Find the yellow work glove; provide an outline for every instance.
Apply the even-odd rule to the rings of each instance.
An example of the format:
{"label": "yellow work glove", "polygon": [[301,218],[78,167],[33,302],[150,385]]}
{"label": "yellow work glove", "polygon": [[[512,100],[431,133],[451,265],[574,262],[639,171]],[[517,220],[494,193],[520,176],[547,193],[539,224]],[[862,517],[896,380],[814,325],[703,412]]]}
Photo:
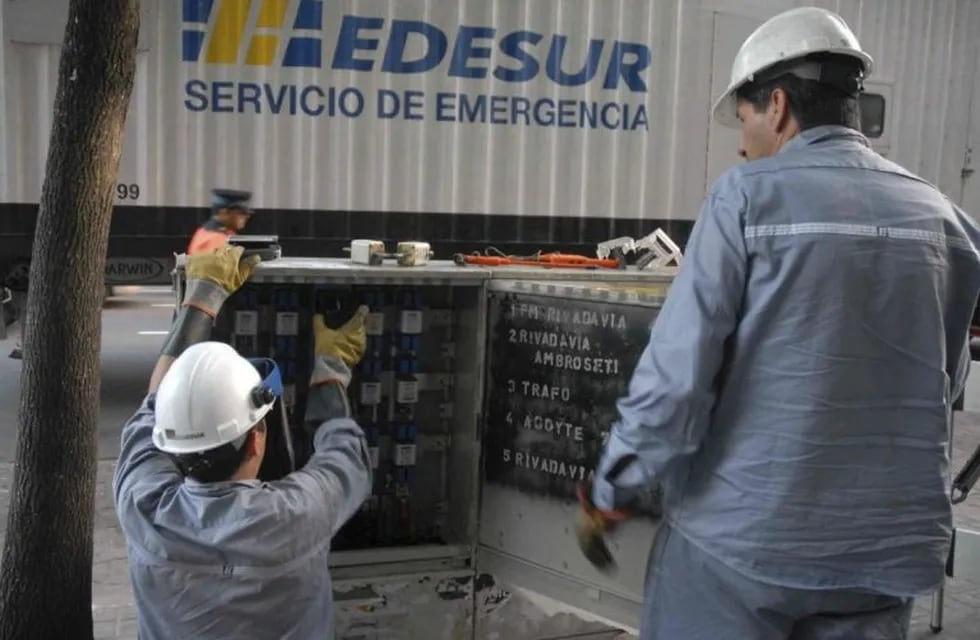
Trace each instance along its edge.
{"label": "yellow work glove", "polygon": [[244,248],[227,244],[212,251],[189,256],[185,267],[187,284],[183,305],[196,308],[215,317],[226,299],[244,284],[262,259],[257,255],[241,260]]}
{"label": "yellow work glove", "polygon": [[337,329],[328,328],[322,315],[316,314],[313,319],[315,362],[310,384],[320,384],[330,381],[337,381],[345,386],[349,385],[351,374],[350,369],[360,362],[364,354],[367,342],[365,320],[369,310],[367,306],[361,305],[350,320]]}
{"label": "yellow work glove", "polygon": [[362,305],[348,321],[338,329],[332,329],[326,326],[323,316],[319,314],[315,315],[313,319],[315,343],[315,354],[320,355],[330,355],[338,357],[349,367],[353,367],[361,361],[366,347],[366,333],[365,320],[369,310],[367,306]]}

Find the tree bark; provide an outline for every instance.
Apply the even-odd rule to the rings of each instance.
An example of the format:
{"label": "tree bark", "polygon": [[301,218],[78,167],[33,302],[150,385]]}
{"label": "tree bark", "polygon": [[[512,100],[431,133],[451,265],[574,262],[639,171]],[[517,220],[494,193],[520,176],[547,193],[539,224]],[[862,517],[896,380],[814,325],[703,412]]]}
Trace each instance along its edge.
{"label": "tree bark", "polygon": [[94,503],[100,382],[101,309],[108,234],[126,116],[134,78],[139,19],[139,0],[71,0],[59,68],[53,120],[30,269],[19,414],[20,428],[0,580],[0,640],[35,638],[93,638],[91,601]]}

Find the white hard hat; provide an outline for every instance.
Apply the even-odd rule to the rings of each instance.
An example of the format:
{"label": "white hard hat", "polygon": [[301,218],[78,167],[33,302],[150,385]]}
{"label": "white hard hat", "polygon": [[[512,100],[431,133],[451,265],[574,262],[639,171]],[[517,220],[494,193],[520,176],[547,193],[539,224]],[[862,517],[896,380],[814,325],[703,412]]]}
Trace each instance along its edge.
{"label": "white hard hat", "polygon": [[783,12],[766,21],[747,38],[736,55],[732,67],[730,82],[726,90],[717,100],[714,106],[713,115],[716,121],[725,126],[738,127],[735,91],[744,84],[753,80],[756,74],[778,63],[800,58],[816,53],[832,53],[854,57],[862,63],[865,78],[870,74],[873,64],[873,58],[863,50],[855,35],[840,16],[830,11],[815,7],[802,7]]}
{"label": "white hard hat", "polygon": [[[248,360],[239,355],[231,346],[220,342],[201,342],[188,347],[175,361],[162,380],[156,393],[153,441],[158,449],[175,455],[202,452],[240,439],[267,414],[282,391],[281,377],[275,363],[268,359]],[[265,380],[257,367],[267,368]]]}

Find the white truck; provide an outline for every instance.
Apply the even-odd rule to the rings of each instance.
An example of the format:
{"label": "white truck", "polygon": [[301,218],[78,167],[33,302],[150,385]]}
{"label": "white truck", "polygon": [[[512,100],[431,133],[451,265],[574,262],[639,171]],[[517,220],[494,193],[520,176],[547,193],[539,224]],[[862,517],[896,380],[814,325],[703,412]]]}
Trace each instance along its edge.
{"label": "white truck", "polygon": [[[438,258],[491,245],[506,250],[558,249],[594,253],[596,242],[623,235],[642,237],[660,226],[683,246],[707,185],[737,159],[737,133],[711,123],[709,105],[727,83],[732,57],[745,36],[766,17],[801,2],[762,0],[336,0],[143,0],[137,76],[129,113],[108,251],[106,284],[167,283],[174,252],[183,251],[195,226],[206,218],[212,186],[250,189],[258,212],[247,232],[279,235],[285,255],[338,255],[352,237],[430,241]],[[867,88],[865,130],[878,150],[935,183],[969,211],[980,211],[980,179],[974,175],[980,131],[980,54],[975,34],[980,32],[980,6],[973,0],[844,0],[822,3],[841,13],[876,60]],[[11,285],[24,285],[43,174],[68,0],[2,2],[0,71],[0,275]]]}
{"label": "white truck", "polygon": [[[531,359],[569,323],[583,322],[619,375],[601,390],[615,398],[669,281],[633,271],[578,274],[515,272],[503,277],[444,264],[412,269],[362,267],[331,259],[354,238],[429,241],[438,260],[491,245],[513,252],[555,249],[593,253],[598,242],[621,236],[642,237],[661,227],[683,246],[707,186],[737,159],[737,133],[712,124],[709,105],[728,83],[731,61],[742,40],[767,17],[802,2],[766,0],[143,0],[138,69],[119,174],[106,283],[169,283],[173,258],[207,214],[210,187],[250,188],[258,212],[247,232],[279,235],[285,258],[260,266],[253,286],[224,311],[220,329],[239,349],[301,360],[309,339],[280,327],[307,327],[310,310],[352,293],[387,297],[387,324],[398,339],[406,339],[398,301],[405,289],[426,291],[425,303],[407,310],[438,337],[424,342],[418,376],[381,368],[381,396],[397,405],[404,384],[418,397],[419,431],[378,426],[378,460],[429,484],[401,494],[402,475],[338,538],[332,564],[340,638],[614,638],[635,629],[654,522],[631,520],[611,540],[622,570],[614,575],[599,574],[580,555],[571,528],[576,506],[568,491],[593,463],[612,401],[598,401],[594,376],[577,376],[578,360]],[[967,211],[980,212],[980,180],[975,173],[980,127],[980,4],[974,0],[844,0],[820,3],[841,12],[876,61],[867,89],[863,127],[876,149],[936,184]],[[67,0],[26,0],[0,3],[3,42],[0,53],[0,275],[23,279],[41,185]],[[386,518],[410,494],[423,529],[407,542]],[[520,342],[525,334],[542,343],[534,350]]]}

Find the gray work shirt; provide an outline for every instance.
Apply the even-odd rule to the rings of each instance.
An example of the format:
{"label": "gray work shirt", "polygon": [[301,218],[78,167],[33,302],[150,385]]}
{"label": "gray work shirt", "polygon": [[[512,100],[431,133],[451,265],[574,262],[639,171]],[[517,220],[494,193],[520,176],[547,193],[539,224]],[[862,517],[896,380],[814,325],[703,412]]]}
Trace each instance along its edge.
{"label": "gray work shirt", "polygon": [[[332,637],[333,605],[328,563],[331,537],[355,513],[371,491],[371,476],[368,449],[361,429],[352,419],[329,419],[315,432],[315,451],[306,465],[281,480],[204,483],[184,479],[168,456],[156,449],[151,440],[155,394],[149,394],[123,430],[120,456],[114,479],[114,495],[118,517],[128,545],[130,575],[138,610],[140,640],[225,639],[324,639]],[[316,403],[315,388],[308,402]]]}
{"label": "gray work shirt", "polygon": [[799,134],[776,155],[732,168],[714,183],[697,220],[681,266],[636,369],[597,471],[593,499],[604,508],[663,482],[666,516],[679,534],[734,569],[762,581],[798,588],[865,588],[900,596],[927,594],[941,584],[951,533],[947,448],[951,404],[963,388],[969,361],[968,332],[980,288],[980,227],[935,188],[872,151],[862,134],[844,127],[823,126]]}

